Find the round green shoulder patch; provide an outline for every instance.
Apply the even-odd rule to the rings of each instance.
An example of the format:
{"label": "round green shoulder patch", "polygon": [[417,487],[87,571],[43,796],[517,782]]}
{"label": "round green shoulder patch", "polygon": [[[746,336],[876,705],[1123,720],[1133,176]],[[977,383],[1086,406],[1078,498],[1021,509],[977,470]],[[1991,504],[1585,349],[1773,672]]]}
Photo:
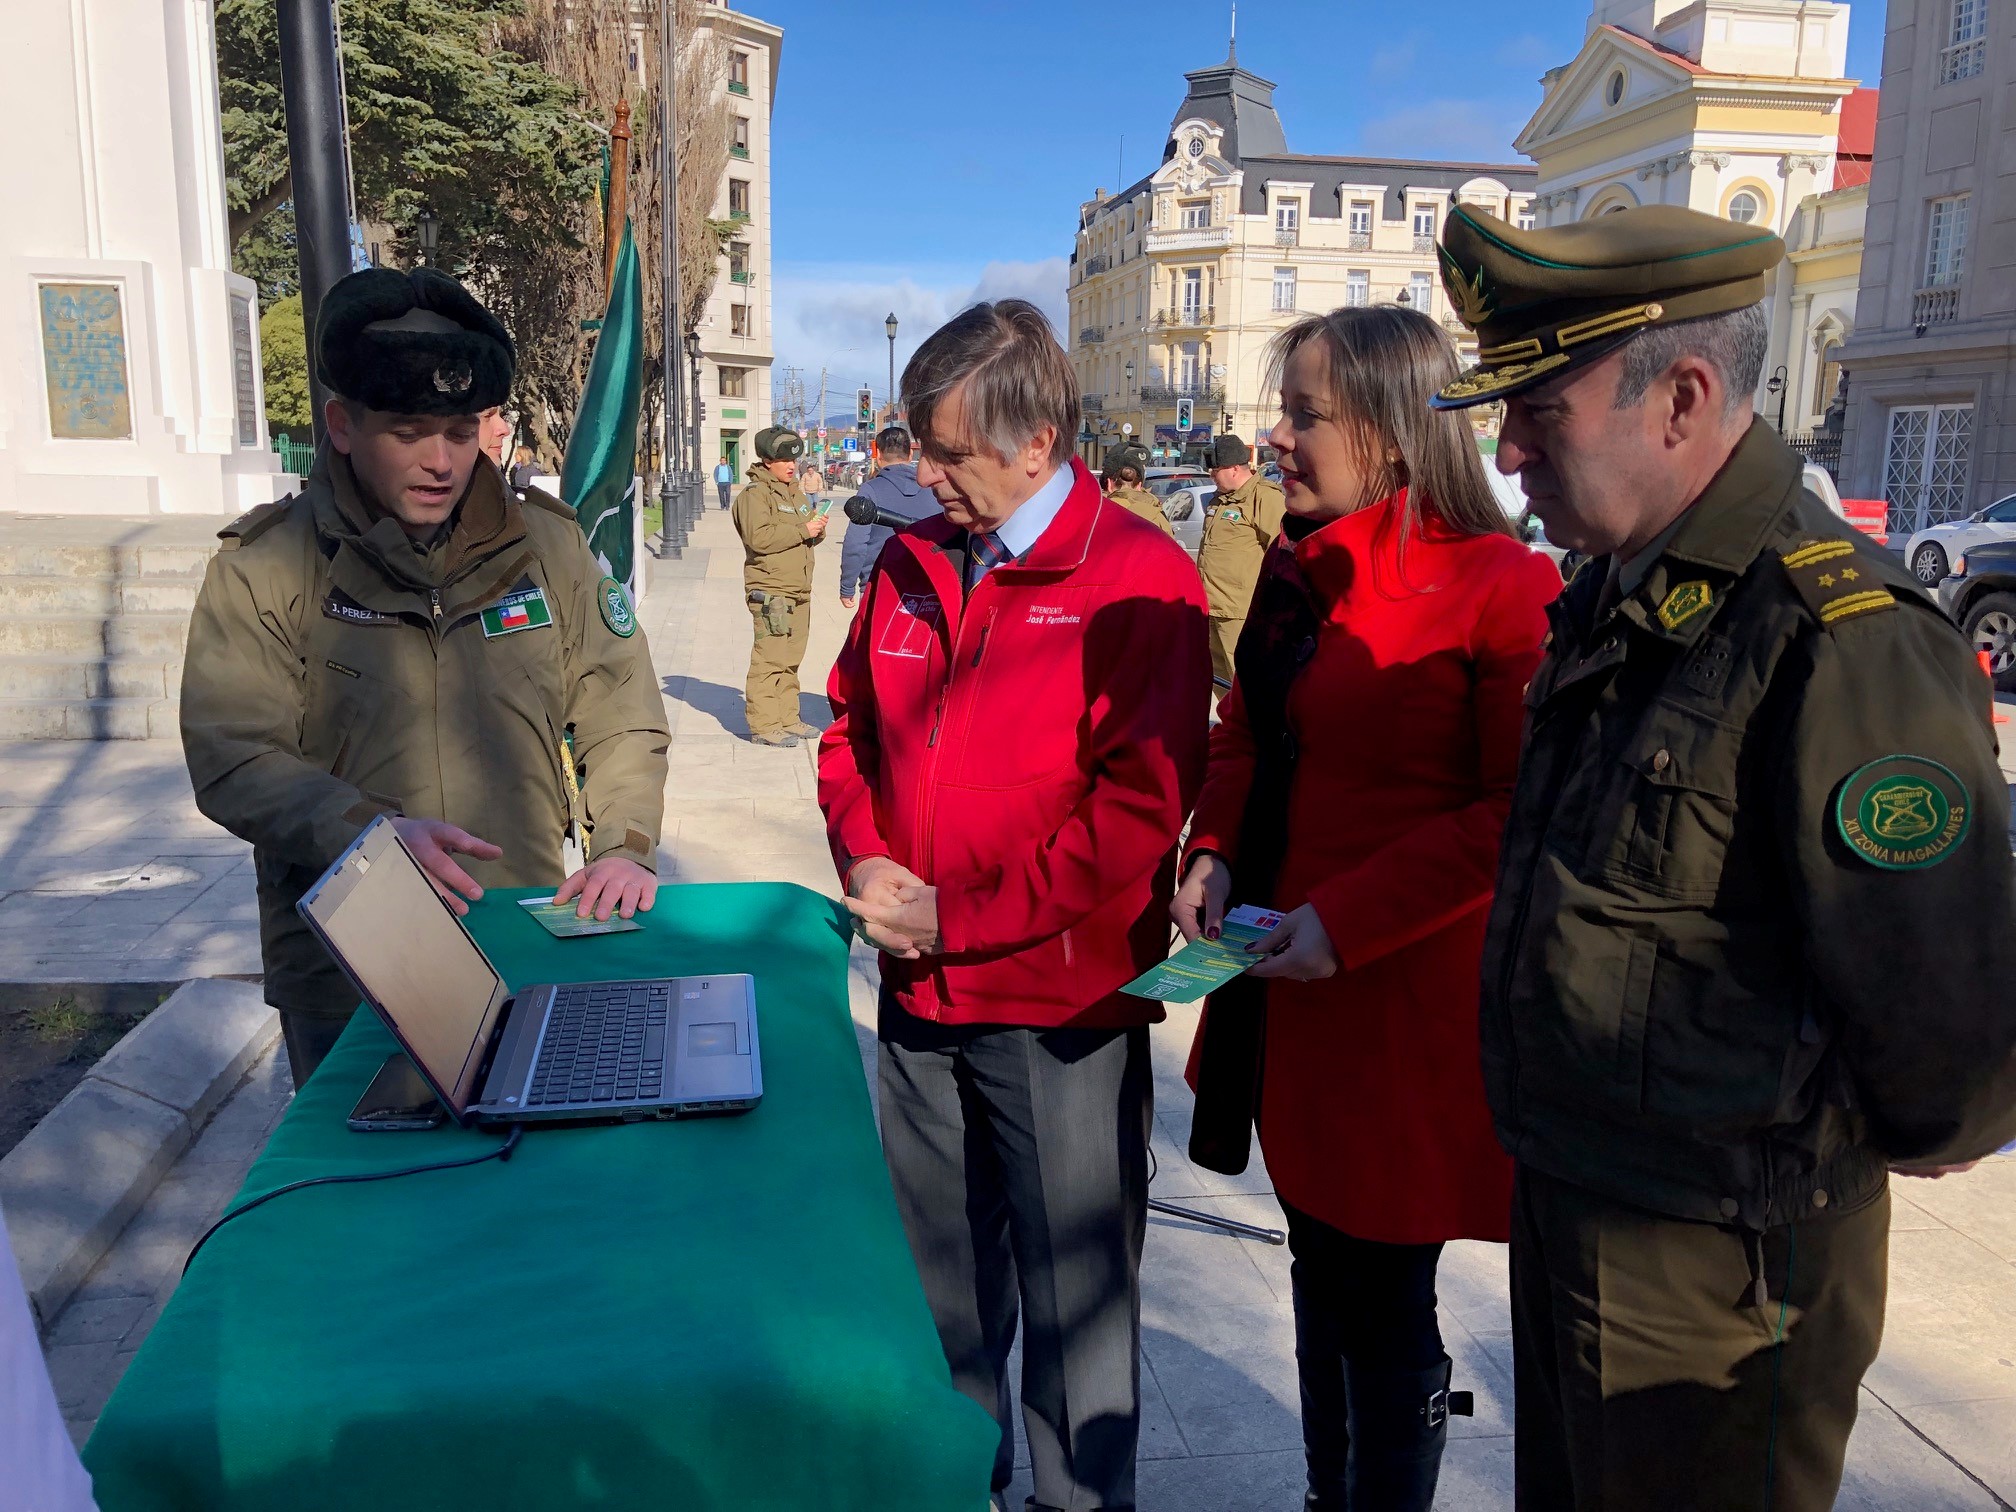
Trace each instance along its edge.
{"label": "round green shoulder patch", "polygon": [[626,590],[616,579],[604,576],[599,585],[598,596],[602,618],[612,633],[624,638],[632,637],[637,627],[635,614]]}
{"label": "round green shoulder patch", "polygon": [[1938,863],[1965,837],[1971,822],[1971,799],[1956,773],[1929,758],[1897,753],[1877,759],[1852,772],[1838,791],[1835,806],[1836,828],[1852,850],[1871,865],[1890,870],[1920,869]]}

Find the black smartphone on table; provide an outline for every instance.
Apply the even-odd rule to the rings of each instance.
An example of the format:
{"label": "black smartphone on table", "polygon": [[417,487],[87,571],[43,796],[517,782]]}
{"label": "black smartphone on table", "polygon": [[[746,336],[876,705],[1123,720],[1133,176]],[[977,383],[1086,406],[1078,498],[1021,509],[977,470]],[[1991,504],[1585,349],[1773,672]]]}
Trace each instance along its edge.
{"label": "black smartphone on table", "polygon": [[349,1115],[347,1127],[356,1132],[390,1132],[430,1130],[446,1122],[446,1110],[404,1052],[389,1055]]}

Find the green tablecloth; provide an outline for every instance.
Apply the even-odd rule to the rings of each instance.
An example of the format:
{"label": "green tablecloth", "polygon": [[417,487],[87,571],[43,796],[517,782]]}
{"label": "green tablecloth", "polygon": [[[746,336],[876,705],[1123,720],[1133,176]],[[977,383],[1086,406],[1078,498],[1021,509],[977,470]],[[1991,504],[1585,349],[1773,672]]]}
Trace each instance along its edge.
{"label": "green tablecloth", "polygon": [[[512,983],[740,971],[756,976],[766,1099],[745,1116],[612,1127],[530,1129],[511,1162],[290,1193],[228,1225],[203,1249],[107,1406],[85,1452],[103,1512],[511,1508],[752,1512],[756,1509],[979,1512],[986,1506],[995,1430],[984,1412],[952,1389],[882,1168],[846,1001],[847,931],[830,901],[791,885],[668,887],[641,932],[563,941],[549,937],[501,890],[471,911],[470,927]],[[475,1131],[356,1135],[344,1118],[393,1043],[370,1013],[364,1011],[291,1107],[236,1201],[308,1175],[393,1168],[482,1150],[499,1136]]]}

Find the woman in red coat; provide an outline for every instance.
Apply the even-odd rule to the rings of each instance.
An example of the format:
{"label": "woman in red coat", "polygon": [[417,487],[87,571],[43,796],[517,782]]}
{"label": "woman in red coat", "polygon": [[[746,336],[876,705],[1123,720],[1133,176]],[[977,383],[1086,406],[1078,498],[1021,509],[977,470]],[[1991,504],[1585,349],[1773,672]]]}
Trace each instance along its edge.
{"label": "woman in red coat", "polygon": [[1269,438],[1280,454],[1289,523],[1264,567],[1221,714],[1172,912],[1185,936],[1216,935],[1230,896],[1286,912],[1248,977],[1265,978],[1264,1055],[1256,1122],[1289,1229],[1309,1487],[1307,1508],[1379,1512],[1430,1507],[1443,1443],[1451,1366],[1436,1322],[1435,1267],[1447,1239],[1507,1240],[1512,1171],[1491,1130],[1478,1059],[1479,970],[1485,924],[1519,749],[1524,688],[1540,656],[1546,605],[1561,589],[1553,563],[1518,542],[1489,488],[1467,423],[1427,402],[1459,370],[1453,344],[1430,319],[1400,307],[1348,308],[1298,322],[1273,347],[1283,415]]}

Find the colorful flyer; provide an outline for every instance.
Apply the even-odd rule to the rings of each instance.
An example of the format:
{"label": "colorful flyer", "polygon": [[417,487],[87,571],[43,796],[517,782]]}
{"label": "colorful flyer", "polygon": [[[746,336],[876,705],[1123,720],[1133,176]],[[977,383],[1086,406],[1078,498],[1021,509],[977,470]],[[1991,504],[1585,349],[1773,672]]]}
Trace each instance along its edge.
{"label": "colorful flyer", "polygon": [[633,919],[626,919],[614,914],[606,921],[579,917],[576,912],[578,903],[555,904],[553,894],[545,897],[521,899],[519,904],[551,934],[560,939],[607,934],[642,929],[642,925]]}
{"label": "colorful flyer", "polygon": [[1227,912],[1217,941],[1200,937],[1121,989],[1127,993],[1164,1002],[1187,1002],[1199,999],[1241,974],[1262,958],[1248,953],[1245,947],[1272,932],[1282,922],[1283,914],[1244,904]]}

